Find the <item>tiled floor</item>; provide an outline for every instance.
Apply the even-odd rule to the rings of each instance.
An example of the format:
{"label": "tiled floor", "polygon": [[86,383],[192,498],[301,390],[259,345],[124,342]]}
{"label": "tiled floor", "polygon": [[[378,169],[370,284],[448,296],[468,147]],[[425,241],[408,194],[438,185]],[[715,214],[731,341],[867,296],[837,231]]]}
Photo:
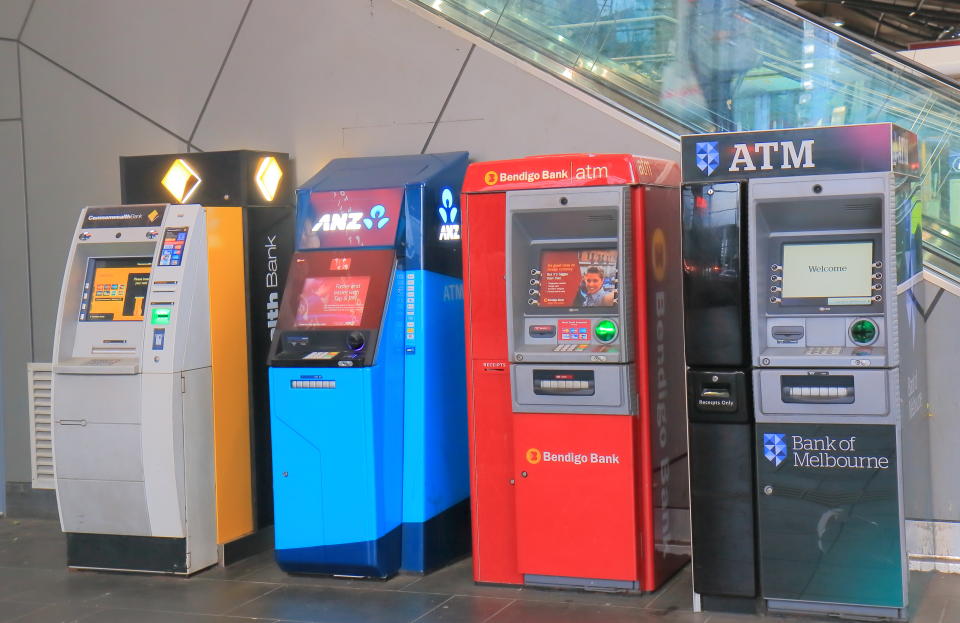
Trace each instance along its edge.
{"label": "tiled floor", "polygon": [[[655,594],[631,595],[480,586],[472,582],[469,559],[425,577],[402,575],[385,582],[290,576],[279,570],[267,553],[225,569],[214,568],[188,579],[160,576],[67,571],[64,566],[64,540],[54,520],[0,520],[0,623],[69,623],[242,623],[246,621],[349,623],[746,623],[792,623],[817,621],[810,617],[750,616],[696,614],[691,611],[690,574],[687,568]],[[914,574],[911,586],[914,623],[960,623],[960,576]]]}

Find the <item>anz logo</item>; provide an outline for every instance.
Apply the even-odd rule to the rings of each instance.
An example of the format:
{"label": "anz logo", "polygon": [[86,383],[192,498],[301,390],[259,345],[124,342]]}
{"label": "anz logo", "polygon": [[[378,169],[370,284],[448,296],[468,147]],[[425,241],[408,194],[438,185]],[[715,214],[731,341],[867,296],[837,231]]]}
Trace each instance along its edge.
{"label": "anz logo", "polygon": [[784,434],[772,433],[764,433],[763,440],[764,457],[776,466],[778,466],[786,459],[787,453],[787,447],[784,438]]}
{"label": "anz logo", "polygon": [[362,212],[327,213],[321,216],[313,227],[311,231],[356,231],[364,228],[368,230],[381,229],[387,225],[391,218],[386,215],[386,208],[381,204],[377,204],[371,208],[367,216]]}
{"label": "anz logo", "polygon": [[460,225],[457,221],[459,211],[454,203],[455,195],[453,190],[449,187],[444,187],[441,192],[441,204],[438,210],[442,223],[438,239],[441,241],[460,240]]}

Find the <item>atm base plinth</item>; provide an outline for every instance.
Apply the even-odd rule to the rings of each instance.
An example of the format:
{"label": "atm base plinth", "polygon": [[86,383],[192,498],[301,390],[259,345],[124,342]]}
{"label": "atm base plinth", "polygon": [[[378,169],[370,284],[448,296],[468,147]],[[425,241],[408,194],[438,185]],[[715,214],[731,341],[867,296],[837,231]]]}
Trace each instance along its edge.
{"label": "atm base plinth", "polygon": [[290,573],[386,579],[396,574],[400,568],[402,526],[398,526],[378,539],[371,541],[297,548],[276,549],[275,558],[278,565],[283,571]]}
{"label": "atm base plinth", "polygon": [[768,612],[788,612],[814,614],[826,614],[836,616],[844,616],[896,621],[907,621],[906,608],[844,604],[767,599],[766,604]]}
{"label": "atm base plinth", "polygon": [[186,538],[172,538],[105,534],[67,533],[67,566],[76,569],[84,569],[152,573],[181,574],[185,575],[201,569],[187,570]]}
{"label": "atm base plinth", "polygon": [[219,546],[219,562],[221,566],[229,566],[254,555],[273,549],[275,536],[273,526],[268,526]]}
{"label": "atm base plinth", "polygon": [[741,597],[710,595],[706,595],[700,594],[701,611],[706,612],[715,612],[745,614],[757,614],[760,610],[760,601],[755,597]]}
{"label": "atm base plinth", "polygon": [[639,582],[630,581],[602,579],[528,574],[524,574],[523,585],[556,588],[568,588],[602,592],[630,592],[639,590]]}
{"label": "atm base plinth", "polygon": [[401,569],[406,572],[425,574],[451,563],[469,554],[471,546],[470,507],[470,500],[467,498],[432,517],[423,523],[405,522],[402,527],[403,533],[403,557]]}

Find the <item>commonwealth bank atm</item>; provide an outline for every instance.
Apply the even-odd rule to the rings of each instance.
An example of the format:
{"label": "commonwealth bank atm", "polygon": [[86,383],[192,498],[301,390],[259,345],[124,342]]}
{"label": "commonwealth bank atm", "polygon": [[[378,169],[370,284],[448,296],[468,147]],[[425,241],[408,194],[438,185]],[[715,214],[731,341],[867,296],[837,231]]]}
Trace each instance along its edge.
{"label": "commonwealth bank atm", "polygon": [[206,226],[204,210],[198,205],[154,205],[85,208],[75,231],[62,287],[53,352],[54,393],[53,399],[56,482],[61,524],[67,540],[67,559],[69,567],[191,574],[217,562],[214,509],[213,441]]}
{"label": "commonwealth bank atm", "polygon": [[[904,618],[907,605],[907,568],[904,541],[904,511],[916,503],[916,492],[929,477],[916,471],[929,460],[905,452],[914,433],[926,419],[923,324],[916,136],[889,124],[690,136],[682,139],[684,181],[708,184],[713,193],[735,190],[745,195],[748,258],[746,300],[749,309],[754,418],[753,441],[755,472],[751,483],[756,502],[756,546],[760,594],[768,609],[880,618]],[[713,392],[735,389],[724,377],[703,385]],[[704,536],[694,531],[694,561]]]}
{"label": "commonwealth bank atm", "polygon": [[654,590],[687,562],[687,489],[679,252],[678,167],[673,162],[633,156],[581,154],[548,156],[471,164],[464,183],[466,317],[471,457],[474,578],[481,582],[608,590]]}
{"label": "commonwealth bank atm", "polygon": [[469,501],[466,406],[465,402],[459,194],[468,156],[464,151],[443,154],[333,160],[298,190],[297,249],[290,270],[271,353],[270,386],[275,506],[276,561],[287,572],[385,578],[401,569],[423,573],[443,565],[469,552]]}

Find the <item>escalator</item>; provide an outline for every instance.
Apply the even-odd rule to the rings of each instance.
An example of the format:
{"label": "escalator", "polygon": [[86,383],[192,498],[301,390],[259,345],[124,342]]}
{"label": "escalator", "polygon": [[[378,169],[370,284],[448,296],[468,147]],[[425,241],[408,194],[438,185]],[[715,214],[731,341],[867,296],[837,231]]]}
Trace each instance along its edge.
{"label": "escalator", "polygon": [[921,191],[913,200],[922,204],[924,216],[925,265],[960,282],[960,249],[955,249],[949,236],[938,232],[960,228],[960,84],[866,41],[855,40],[793,8],[766,0],[409,0],[674,139],[690,133],[893,122],[918,134],[922,169]]}

